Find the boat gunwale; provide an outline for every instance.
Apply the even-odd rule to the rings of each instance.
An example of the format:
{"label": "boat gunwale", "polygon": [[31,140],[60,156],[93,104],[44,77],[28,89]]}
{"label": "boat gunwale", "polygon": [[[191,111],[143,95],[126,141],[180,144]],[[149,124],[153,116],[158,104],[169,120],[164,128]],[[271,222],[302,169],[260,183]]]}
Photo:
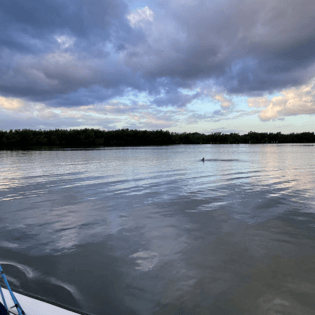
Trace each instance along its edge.
{"label": "boat gunwale", "polygon": [[[26,293],[22,291],[11,286],[13,293],[17,293],[25,296],[51,305],[54,306],[73,312],[79,315],[94,315],[91,313],[89,313],[77,310],[77,309],[66,306],[60,303],[54,301],[50,301],[42,297],[32,294]],[[7,290],[6,286],[2,283],[0,283],[0,284],[2,288],[3,289]]]}

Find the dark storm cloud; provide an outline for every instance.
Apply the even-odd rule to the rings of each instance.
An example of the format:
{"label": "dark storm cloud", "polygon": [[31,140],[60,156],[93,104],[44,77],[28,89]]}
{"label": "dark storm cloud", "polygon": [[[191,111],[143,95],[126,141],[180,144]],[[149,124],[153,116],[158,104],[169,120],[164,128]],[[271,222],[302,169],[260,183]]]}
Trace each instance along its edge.
{"label": "dark storm cloud", "polygon": [[195,0],[160,0],[157,6],[149,6],[153,11],[149,18],[140,22],[136,19],[130,24],[127,17],[130,13],[127,3],[120,0],[43,0],[37,1],[5,0],[0,2],[0,95],[23,98],[30,101],[43,102],[51,106],[75,106],[99,103],[127,94],[129,90],[149,92],[153,105],[160,106],[184,107],[192,101],[205,95],[205,90],[191,95],[181,93],[178,89],[195,87],[209,80],[220,89],[233,93],[245,93],[252,94],[280,89],[304,83],[314,75],[315,51],[315,4],[313,0],[288,1],[264,0]]}
{"label": "dark storm cloud", "polygon": [[27,1],[17,0],[3,0],[0,5],[1,35],[1,46],[5,46],[19,50],[23,47],[26,50],[34,51],[34,42],[40,41],[36,48],[43,49],[53,41],[53,36],[59,33],[71,35],[81,38],[85,38],[98,37],[103,40],[107,39],[111,36],[118,36],[127,31],[129,27],[124,16],[127,11],[127,6],[124,2],[117,0],[79,0],[75,1],[67,0],[31,0]]}
{"label": "dark storm cloud", "polygon": [[186,80],[201,80],[207,78],[211,78],[230,92],[244,92],[267,91],[303,83],[315,74],[309,69],[314,65],[315,57],[315,2],[311,0],[293,1],[260,0],[256,1],[232,0],[192,1],[162,0],[164,7],[164,25],[160,25],[158,21],[162,16],[156,16],[152,27],[160,30],[155,32],[147,32],[148,41],[125,52],[125,60],[129,67],[143,71],[147,76],[158,77],[164,76]]}
{"label": "dark storm cloud", "polygon": [[107,99],[117,95],[121,95],[123,90],[128,87],[139,89],[143,86],[141,80],[121,63],[117,61],[117,54],[124,49],[125,44],[142,41],[142,31],[132,30],[126,17],[129,8],[123,1],[117,0],[35,1],[3,0],[0,5],[0,94],[5,96],[20,97],[28,100],[47,102],[52,105],[63,106],[75,106]]}

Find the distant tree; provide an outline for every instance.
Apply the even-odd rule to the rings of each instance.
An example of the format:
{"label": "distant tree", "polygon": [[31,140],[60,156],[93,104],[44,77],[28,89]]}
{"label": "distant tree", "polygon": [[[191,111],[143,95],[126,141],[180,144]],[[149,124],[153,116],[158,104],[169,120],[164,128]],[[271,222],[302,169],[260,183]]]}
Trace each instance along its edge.
{"label": "distant tree", "polygon": [[0,149],[15,148],[29,148],[42,146],[79,147],[112,146],[136,146],[159,145],[186,144],[217,144],[228,143],[232,144],[239,143],[255,143],[259,144],[266,143],[315,143],[315,137],[314,132],[310,132],[283,134],[280,132],[276,133],[265,133],[249,132],[248,134],[240,135],[236,133],[225,134],[218,132],[206,135],[197,132],[191,133],[177,133],[160,130],[153,131],[124,129],[107,131],[86,128],[79,130],[64,130],[60,129],[50,130],[34,130],[26,129],[20,130],[0,131]]}

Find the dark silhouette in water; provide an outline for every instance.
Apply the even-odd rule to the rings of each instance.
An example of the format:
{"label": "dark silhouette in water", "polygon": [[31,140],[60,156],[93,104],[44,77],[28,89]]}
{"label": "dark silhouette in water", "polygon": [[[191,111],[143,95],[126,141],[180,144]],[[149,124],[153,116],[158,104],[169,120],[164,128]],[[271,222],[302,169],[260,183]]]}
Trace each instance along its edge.
{"label": "dark silhouette in water", "polygon": [[204,158],[202,158],[201,161],[203,162],[207,161],[208,162],[226,162],[241,161],[238,159],[207,159],[207,160]]}

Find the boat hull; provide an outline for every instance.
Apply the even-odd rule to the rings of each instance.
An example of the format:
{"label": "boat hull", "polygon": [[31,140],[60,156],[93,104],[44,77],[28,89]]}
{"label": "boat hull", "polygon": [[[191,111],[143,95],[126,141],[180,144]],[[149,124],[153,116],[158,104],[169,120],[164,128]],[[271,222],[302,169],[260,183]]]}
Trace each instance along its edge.
{"label": "boat hull", "polygon": [[[80,313],[73,311],[54,305],[50,303],[46,302],[15,292],[13,293],[17,299],[27,315],[85,315],[85,313]],[[4,288],[2,288],[4,296],[7,302],[8,308],[10,308],[13,304],[10,294],[8,290]],[[13,308],[9,310],[14,314],[18,314],[17,309]],[[1,296],[0,299],[1,301]]]}

